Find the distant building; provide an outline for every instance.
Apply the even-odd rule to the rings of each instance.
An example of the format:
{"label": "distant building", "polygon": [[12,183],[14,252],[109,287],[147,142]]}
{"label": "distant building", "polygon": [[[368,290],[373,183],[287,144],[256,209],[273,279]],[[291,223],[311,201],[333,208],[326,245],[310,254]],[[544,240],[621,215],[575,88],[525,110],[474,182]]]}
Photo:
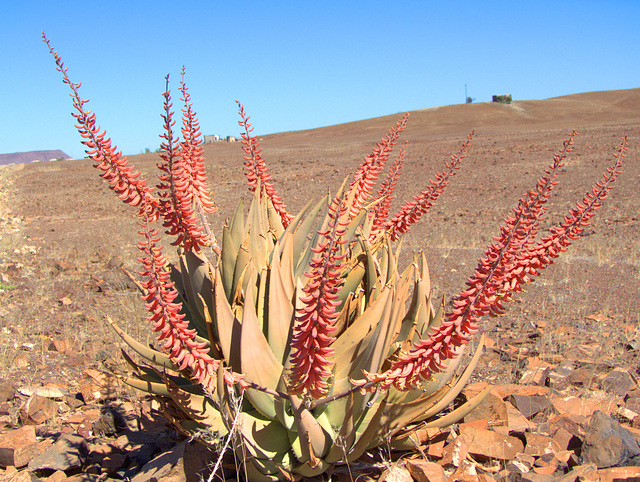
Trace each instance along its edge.
{"label": "distant building", "polygon": [[512,95],[510,94],[506,94],[502,95],[493,95],[492,98],[492,102],[510,104],[512,101]]}
{"label": "distant building", "polygon": [[219,142],[220,140],[220,136],[218,135],[205,135],[204,138],[204,144],[214,143],[215,142]]}
{"label": "distant building", "polygon": [[235,142],[236,140],[237,139],[233,136],[227,136],[226,139],[227,142]]}

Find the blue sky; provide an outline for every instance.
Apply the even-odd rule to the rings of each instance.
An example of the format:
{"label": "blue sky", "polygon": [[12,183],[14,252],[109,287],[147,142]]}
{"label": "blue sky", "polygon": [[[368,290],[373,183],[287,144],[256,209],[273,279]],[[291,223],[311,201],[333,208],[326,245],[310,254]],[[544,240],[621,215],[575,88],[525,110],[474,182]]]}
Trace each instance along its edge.
{"label": "blue sky", "polygon": [[516,100],[542,99],[574,93],[640,87],[640,1],[439,1],[289,1],[121,1],[7,1],[0,9],[0,59],[4,69],[0,81],[0,153],[59,148],[74,157],[82,157],[83,149],[71,118],[71,101],[40,35],[43,29],[63,58],[73,81],[82,83],[81,92],[114,142],[128,155],[159,147],[164,76],[171,73],[175,108],[179,111],[178,80],[183,64],[187,69],[187,81],[204,134],[238,135],[236,98],[245,104],[258,134],[306,129],[440,105],[464,103],[465,91],[478,102],[489,101],[492,94],[511,93]]}

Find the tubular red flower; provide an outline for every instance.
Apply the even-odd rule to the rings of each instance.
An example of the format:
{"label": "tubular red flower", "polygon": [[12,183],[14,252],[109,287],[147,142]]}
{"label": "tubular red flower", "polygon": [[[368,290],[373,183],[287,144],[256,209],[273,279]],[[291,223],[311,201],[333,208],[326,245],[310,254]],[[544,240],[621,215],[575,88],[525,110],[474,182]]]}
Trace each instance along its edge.
{"label": "tubular red flower", "polygon": [[367,156],[354,175],[354,179],[350,185],[350,190],[355,193],[354,199],[350,211],[350,218],[355,217],[368,199],[379,176],[385,166],[389,156],[399,137],[406,126],[408,118],[410,114],[406,113],[401,119],[397,121],[395,128],[390,129],[385,137],[378,142],[372,153]]}
{"label": "tubular red flower", "polygon": [[401,149],[399,154],[389,172],[381,184],[377,194],[378,203],[374,205],[372,214],[374,221],[370,237],[372,239],[384,230],[389,213],[389,208],[394,197],[394,193],[397,185],[397,180],[399,179],[404,162],[404,158],[406,151],[407,140]]}
{"label": "tubular red flower", "polygon": [[411,201],[404,205],[401,209],[390,221],[386,222],[385,229],[389,230],[390,234],[392,240],[397,241],[401,235],[407,232],[412,224],[416,223],[433,205],[450,181],[460,167],[460,162],[465,156],[470,142],[476,131],[472,131],[467,137],[458,154],[451,155],[451,161],[445,164],[446,169],[435,175],[435,180],[430,180],[431,187],[427,190],[423,191]]}
{"label": "tubular red flower", "polygon": [[181,100],[184,102],[182,121],[183,125],[181,129],[183,140],[180,144],[181,156],[184,161],[185,172],[187,179],[187,187],[193,198],[194,202],[206,212],[211,213],[215,212],[216,208],[211,198],[210,192],[207,185],[207,180],[203,154],[202,138],[199,126],[199,122],[190,99],[190,95],[184,82],[185,68],[183,67],[181,75],[180,90],[182,94]]}
{"label": "tubular red flower", "polygon": [[615,164],[606,170],[603,180],[597,183],[565,218],[564,222],[551,229],[550,233],[534,245],[545,204],[556,184],[555,178],[573,144],[574,130],[568,140],[564,142],[562,151],[554,156],[554,161],[532,190],[521,199],[512,216],[507,217],[495,242],[488,247],[474,274],[467,282],[468,288],[462,291],[453,304],[453,309],[446,314],[442,325],[433,331],[428,338],[418,341],[410,352],[399,356],[388,371],[380,374],[365,374],[367,379],[353,382],[359,387],[371,382],[379,383],[384,389],[394,385],[399,391],[419,385],[421,379],[428,379],[430,375],[442,369],[444,361],[456,356],[458,347],[468,343],[470,335],[477,333],[479,320],[484,316],[501,314],[504,310],[503,302],[511,300],[511,294],[522,290],[522,285],[532,281],[532,276],[536,276],[577,238],[606,197],[620,171],[627,143],[625,137],[615,155]]}
{"label": "tubular red flower", "polygon": [[[181,245],[186,250],[192,249],[199,251],[201,247],[211,244],[209,237],[203,233],[194,210],[194,205],[196,197],[194,183],[198,181],[198,173],[194,175],[193,160],[189,157],[194,155],[190,144],[193,140],[185,139],[186,149],[179,150],[179,141],[174,136],[173,129],[174,125],[171,98],[169,87],[169,74],[165,77],[166,87],[163,94],[164,100],[163,126],[165,132],[160,136],[162,140],[160,153],[161,161],[157,167],[163,172],[159,176],[160,183],[156,186],[160,192],[163,222],[167,234],[177,237],[172,245]],[[190,119],[185,119],[187,125]],[[187,136],[193,135],[187,132]]]}
{"label": "tubular red flower", "polygon": [[259,179],[262,187],[271,201],[282,222],[283,226],[286,228],[294,217],[287,212],[286,207],[274,186],[271,176],[262,155],[262,151],[256,136],[250,136],[253,129],[251,122],[249,122],[250,116],[247,115],[242,104],[236,100],[238,106],[241,119],[238,123],[244,130],[241,134],[245,162],[245,173],[248,179],[250,192],[254,192]]}
{"label": "tubular red flower", "polygon": [[328,388],[326,380],[331,374],[329,369],[334,351],[330,346],[334,342],[335,323],[339,313],[335,310],[338,305],[337,295],[344,282],[341,274],[346,254],[342,253],[347,221],[340,221],[348,212],[343,200],[334,199],[329,208],[329,228],[318,233],[326,239],[313,251],[320,255],[310,261],[310,270],[304,274],[310,280],[303,289],[304,294],[301,298],[302,306],[296,310],[296,319],[292,339],[292,353],[291,358],[292,376],[289,388],[291,393],[299,394],[306,393],[317,399],[326,395]]}
{"label": "tubular red flower", "polygon": [[138,208],[140,216],[149,216],[157,220],[159,207],[159,201],[152,195],[153,189],[147,186],[145,179],[139,179],[140,173],[134,170],[134,166],[128,165],[127,158],[122,156],[122,152],[117,152],[116,147],[111,145],[111,139],[106,136],[106,131],[102,131],[96,123],[96,116],[89,110],[85,110],[85,104],[89,101],[80,97],[79,92],[80,83],[73,83],[70,79],[60,56],[51,46],[43,31],[42,38],[55,60],[56,68],[63,76],[63,83],[69,85],[74,108],[77,112],[71,114],[76,120],[75,126],[83,139],[82,143],[87,147],[85,152],[95,162],[94,166],[104,172],[99,175],[108,182],[110,187],[122,201]]}
{"label": "tubular red flower", "polygon": [[[152,324],[152,330],[158,334],[157,338],[174,363],[182,370],[189,370],[193,378],[206,389],[213,390],[217,383],[217,373],[220,361],[209,356],[209,349],[206,345],[195,340],[195,330],[187,328],[189,324],[181,312],[181,303],[174,302],[178,295],[170,278],[170,273],[166,260],[162,254],[162,248],[158,245],[157,230],[150,227],[148,218],[141,225],[140,233],[144,238],[139,244],[139,249],[144,253],[144,257],[138,260],[143,264],[143,269],[140,273],[146,280],[142,284],[147,293],[142,296],[149,314],[148,319]],[[229,385],[238,384],[245,386],[241,376],[225,369],[225,380]]]}

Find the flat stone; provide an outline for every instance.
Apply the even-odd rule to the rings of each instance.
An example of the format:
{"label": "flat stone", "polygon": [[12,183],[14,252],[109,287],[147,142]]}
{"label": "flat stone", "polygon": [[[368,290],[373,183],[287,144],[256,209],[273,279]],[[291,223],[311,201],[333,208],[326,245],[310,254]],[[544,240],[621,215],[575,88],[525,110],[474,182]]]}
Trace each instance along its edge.
{"label": "flat stone", "polygon": [[28,465],[29,470],[60,470],[64,471],[81,467],[89,452],[85,439],[79,436],[62,434],[51,447],[42,454],[30,461]]}
{"label": "flat stone", "polygon": [[577,481],[586,482],[598,482],[601,480],[599,474],[598,467],[594,464],[586,464],[574,467],[570,472],[563,476],[556,479],[559,482],[573,482]]}
{"label": "flat stone", "polygon": [[493,431],[487,430],[477,429],[473,427],[468,427],[459,435],[467,442],[468,452],[471,454],[492,459],[509,460],[513,459],[518,453],[524,452],[524,445],[521,440],[515,437],[501,434]]}
{"label": "flat stone", "polygon": [[583,398],[572,396],[563,397],[555,396],[551,398],[553,405],[559,413],[566,413],[589,418],[595,411],[601,411],[607,413],[611,413],[617,410],[617,403],[609,396],[605,398]]}
{"label": "flat stone", "polygon": [[612,393],[618,396],[624,396],[636,388],[636,383],[628,371],[620,368],[614,368],[600,383],[600,388],[608,393]]}
{"label": "flat stone", "polygon": [[554,474],[557,470],[557,466],[551,464],[532,468],[533,472],[539,475],[546,476],[550,476]]}
{"label": "flat stone", "polygon": [[547,395],[551,390],[547,387],[533,386],[514,384],[507,384],[503,385],[497,385],[491,390],[504,400],[511,395],[534,396],[534,395],[541,396]]}
{"label": "flat stone", "polygon": [[555,478],[551,475],[541,474],[532,471],[521,476],[521,482],[554,482]]}
{"label": "flat stone", "polygon": [[509,397],[509,401],[516,407],[525,418],[530,419],[539,413],[543,413],[549,415],[554,412],[553,405],[547,396],[537,395],[524,395],[514,394]]}
{"label": "flat stone", "polygon": [[20,428],[0,435],[0,466],[12,466],[20,468],[26,466],[33,457],[39,454],[38,445],[34,426],[24,426]]}
{"label": "flat stone", "polygon": [[510,402],[506,402],[506,406],[508,423],[508,427],[510,431],[517,432],[523,432],[531,430],[535,428],[535,424],[526,419]]}
{"label": "flat stone", "polygon": [[490,392],[481,403],[464,418],[465,423],[486,419],[490,427],[501,426],[507,425],[507,408],[504,401],[495,392]]}
{"label": "flat stone", "polygon": [[403,466],[396,463],[387,468],[381,475],[378,480],[381,482],[413,482],[413,479],[408,469]]}
{"label": "flat stone", "polygon": [[561,450],[576,450],[582,446],[582,440],[578,437],[571,433],[563,427],[559,427],[553,436],[553,440],[557,443]]}
{"label": "flat stone", "polygon": [[640,461],[640,447],[630,431],[626,430],[614,419],[602,412],[596,411],[589,422],[582,449],[582,455],[584,459],[600,468],[619,466],[633,465]]}
{"label": "flat stone", "polygon": [[600,482],[606,482],[623,481],[627,480],[630,482],[632,482],[640,480],[640,467],[635,466],[633,467],[618,467],[602,469],[598,470],[598,474],[600,475]]}
{"label": "flat stone", "polygon": [[438,464],[421,459],[416,459],[412,460],[407,460],[406,467],[414,481],[419,482],[446,482],[447,478],[444,469]]}
{"label": "flat stone", "polygon": [[39,386],[25,386],[19,388],[18,392],[23,395],[29,397],[35,394],[41,397],[53,399],[63,399],[68,393],[57,387]]}
{"label": "flat stone", "polygon": [[2,480],[8,482],[35,482],[45,480],[40,478],[35,474],[31,472],[24,470],[8,477],[6,473]]}
{"label": "flat stone", "polygon": [[524,453],[536,457],[546,454],[552,454],[558,452],[562,449],[558,443],[553,438],[533,433],[528,432],[523,435],[525,435],[526,445]]}
{"label": "flat stone", "polygon": [[20,418],[23,424],[29,424],[38,425],[42,424],[56,415],[58,408],[58,403],[51,399],[38,395],[34,393],[20,408]]}
{"label": "flat stone", "polygon": [[184,482],[194,480],[198,480],[203,477],[206,481],[212,457],[211,451],[203,445],[193,442],[185,441],[166,452],[160,454],[144,466],[139,473],[132,478],[130,482],[146,482],[153,478],[167,482]]}

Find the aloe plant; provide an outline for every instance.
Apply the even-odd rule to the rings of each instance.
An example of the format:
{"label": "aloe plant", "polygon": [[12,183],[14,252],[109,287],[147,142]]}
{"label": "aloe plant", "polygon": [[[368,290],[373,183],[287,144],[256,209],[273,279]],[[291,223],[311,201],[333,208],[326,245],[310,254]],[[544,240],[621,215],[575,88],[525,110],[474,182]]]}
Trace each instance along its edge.
{"label": "aloe plant", "polygon": [[[462,355],[483,316],[502,314],[504,305],[575,240],[606,197],[621,169],[627,139],[623,139],[612,166],[578,205],[545,236],[538,236],[539,223],[559,171],[573,143],[574,131],[533,189],[527,192],[502,227],[448,313],[443,302],[433,303],[426,258],[418,253],[404,270],[398,264],[399,239],[433,205],[462,164],[473,133],[423,192],[390,217],[389,211],[404,160],[404,146],[375,190],[410,114],[404,115],[334,194],[308,204],[296,216],[289,213],[274,184],[244,107],[238,103],[246,174],[253,194],[246,214],[242,203],[223,228],[219,243],[206,225],[206,214],[216,211],[207,187],[198,121],[183,78],[180,84],[182,104],[182,141],[175,134],[168,79],[164,95],[163,130],[158,190],[150,188],[97,125],[61,60],[42,34],[66,83],[71,88],[77,126],[88,154],[118,197],[139,210],[142,259],[140,287],[158,343],[158,350],[140,344],[112,322],[113,328],[146,363],[136,363],[125,353],[136,374],[125,382],[164,399],[168,418],[184,433],[226,437],[244,464],[245,477],[252,481],[290,479],[326,473],[338,464],[354,462],[368,450],[383,444],[400,449],[414,448],[418,429],[444,427],[460,420],[483,400],[489,388],[452,410],[452,406],[476,366],[483,344],[481,337],[466,366],[461,366]],[[176,241],[178,261],[169,265],[158,243],[158,221]]]}

